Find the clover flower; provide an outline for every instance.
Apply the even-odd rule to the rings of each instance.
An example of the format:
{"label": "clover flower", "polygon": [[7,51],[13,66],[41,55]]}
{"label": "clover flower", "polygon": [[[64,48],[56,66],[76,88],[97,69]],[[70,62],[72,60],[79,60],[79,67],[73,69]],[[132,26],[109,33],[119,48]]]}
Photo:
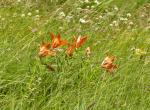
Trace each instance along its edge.
{"label": "clover flower", "polygon": [[21,14],[21,17],[25,17],[25,14]]}
{"label": "clover flower", "polygon": [[36,13],[39,13],[39,10],[35,10]]}
{"label": "clover flower", "polygon": [[22,1],[21,0],[17,0],[18,3]]}
{"label": "clover flower", "polygon": [[118,26],[118,22],[117,21],[113,21],[112,23],[114,26]]}
{"label": "clover flower", "polygon": [[79,20],[80,23],[84,24],[88,23],[87,22],[85,19],[81,18]]}
{"label": "clover flower", "polygon": [[98,5],[101,3],[97,0],[95,0],[94,3],[96,3]]}
{"label": "clover flower", "polygon": [[1,18],[2,21],[5,21],[5,18]]}
{"label": "clover flower", "polygon": [[66,16],[64,12],[60,12],[59,14],[59,18],[62,18]]}
{"label": "clover flower", "polygon": [[30,12],[26,15],[31,16],[33,14]]}
{"label": "clover flower", "polygon": [[131,17],[131,14],[129,13],[127,13],[127,17]]}
{"label": "clover flower", "polygon": [[147,53],[145,51],[138,48],[136,49],[135,50],[135,54],[138,55],[145,55]]}
{"label": "clover flower", "polygon": [[115,5],[114,10],[118,11],[119,10],[117,6],[116,7]]}
{"label": "clover flower", "polygon": [[86,0],[83,2],[88,3],[89,3],[89,0]]}

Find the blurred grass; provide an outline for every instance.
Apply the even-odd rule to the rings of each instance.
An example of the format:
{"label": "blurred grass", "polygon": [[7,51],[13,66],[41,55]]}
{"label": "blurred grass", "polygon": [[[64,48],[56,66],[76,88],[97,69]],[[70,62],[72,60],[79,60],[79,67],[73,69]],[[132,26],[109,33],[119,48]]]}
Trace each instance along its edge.
{"label": "blurred grass", "polygon": [[[150,16],[149,0],[130,0],[126,1],[122,0],[103,0],[98,5],[93,2],[83,3],[79,0],[75,1],[71,0],[52,1],[46,0],[29,1],[13,2],[8,0],[0,2],[0,51],[1,49],[0,58],[0,109],[5,110],[13,109],[18,110],[22,109],[49,110],[69,110],[97,110],[101,109],[108,110],[118,109],[125,110],[131,109],[140,110],[148,110],[150,106],[150,60],[149,54],[150,40],[149,20]],[[87,35],[89,40],[75,53],[72,59],[65,59],[64,53],[61,53],[57,56],[52,58],[48,57],[41,60],[48,63],[51,62],[56,71],[52,72],[48,71],[40,62],[40,60],[37,55],[39,44],[43,41],[50,41],[49,32],[60,33],[64,39],[71,41],[73,36],[82,35]],[[117,56],[117,61],[115,62],[118,66],[116,71],[112,76],[99,67],[106,53]],[[92,51],[92,56],[86,59],[84,51],[87,46],[90,46]],[[79,22],[81,17],[89,22],[84,24]],[[138,53],[137,55],[136,48],[146,52],[146,54]],[[66,16],[61,18],[60,12],[64,12]],[[71,20],[68,22],[67,16],[72,16]],[[120,20],[121,17],[128,19],[124,21]],[[132,17],[126,17],[129,12]],[[119,25],[112,24],[117,22]],[[30,16],[27,14],[29,13],[33,14]],[[39,13],[35,12],[39,9]],[[21,14],[25,14],[24,18]],[[133,21],[133,25],[129,24]]]}

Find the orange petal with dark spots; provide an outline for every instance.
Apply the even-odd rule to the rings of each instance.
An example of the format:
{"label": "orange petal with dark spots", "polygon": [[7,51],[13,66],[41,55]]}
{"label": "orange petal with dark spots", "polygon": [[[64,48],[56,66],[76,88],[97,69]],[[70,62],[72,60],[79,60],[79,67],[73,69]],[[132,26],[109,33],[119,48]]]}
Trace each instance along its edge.
{"label": "orange petal with dark spots", "polygon": [[117,66],[114,64],[113,63],[115,59],[115,58],[116,57],[112,56],[113,57],[107,56],[103,61],[101,65],[102,69],[103,68],[108,72],[112,73]]}
{"label": "orange petal with dark spots", "polygon": [[79,36],[78,38],[74,37],[74,41],[76,48],[79,48],[87,39],[86,35],[85,37],[83,37]]}
{"label": "orange petal with dark spots", "polygon": [[52,48],[56,48],[60,46],[66,45],[67,43],[67,41],[65,40],[61,40],[61,37],[59,33],[57,36],[56,35],[55,37],[53,33],[50,33],[50,35],[52,42]]}
{"label": "orange petal with dark spots", "polygon": [[42,43],[39,50],[38,54],[40,57],[44,57],[50,55],[51,56],[55,56],[56,54],[56,52],[50,50],[50,43]]}
{"label": "orange petal with dark spots", "polygon": [[66,54],[67,56],[72,57],[73,55],[73,54],[75,47],[73,44],[68,44],[68,49],[67,47]]}

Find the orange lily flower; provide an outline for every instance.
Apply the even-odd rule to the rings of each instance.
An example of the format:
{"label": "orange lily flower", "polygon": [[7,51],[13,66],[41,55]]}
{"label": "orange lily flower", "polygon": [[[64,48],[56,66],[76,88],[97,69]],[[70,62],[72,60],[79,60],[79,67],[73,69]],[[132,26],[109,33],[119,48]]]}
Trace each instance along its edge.
{"label": "orange lily flower", "polygon": [[37,54],[41,57],[44,57],[50,55],[51,56],[55,56],[56,54],[56,52],[49,50],[50,46],[50,43],[42,43],[40,46],[39,53]]}
{"label": "orange lily flower", "polygon": [[61,38],[60,34],[59,34],[56,36],[55,37],[53,33],[50,33],[50,36],[52,40],[52,48],[56,48],[63,45],[67,44],[67,42],[68,41],[64,40],[59,39]]}
{"label": "orange lily flower", "polygon": [[88,37],[82,37],[82,39],[80,35],[78,38],[74,37],[74,39],[75,47],[78,48],[84,43],[87,38]]}
{"label": "orange lily flower", "polygon": [[66,55],[72,57],[75,47],[73,44],[68,44],[68,47],[66,51]]}
{"label": "orange lily flower", "polygon": [[106,69],[106,71],[112,73],[117,66],[114,64],[113,63],[115,59],[115,58],[116,57],[112,56],[113,57],[107,56],[103,61],[101,65],[102,68]]}

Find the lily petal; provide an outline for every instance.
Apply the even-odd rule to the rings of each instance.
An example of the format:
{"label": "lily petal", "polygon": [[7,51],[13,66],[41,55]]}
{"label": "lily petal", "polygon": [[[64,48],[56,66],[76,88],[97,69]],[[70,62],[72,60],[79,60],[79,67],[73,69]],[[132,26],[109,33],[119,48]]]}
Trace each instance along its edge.
{"label": "lily petal", "polygon": [[108,56],[103,60],[103,61],[101,65],[102,69],[103,68],[108,72],[112,73],[113,72],[116,67],[117,69],[117,66],[113,64],[113,63],[116,58],[113,56],[112,57]]}
{"label": "lily petal", "polygon": [[68,47],[66,51],[66,55],[72,57],[73,55],[73,54],[75,47],[73,44],[68,44]]}
{"label": "lily petal", "polygon": [[53,36],[55,35],[52,33],[51,33],[50,34],[52,41],[52,48],[56,48],[60,46],[66,45],[67,43],[67,41],[65,40],[61,40],[61,37],[59,33],[57,36]]}
{"label": "lily petal", "polygon": [[86,36],[84,37],[79,36],[78,38],[74,37],[74,41],[76,48],[78,48],[86,41],[87,37]]}

